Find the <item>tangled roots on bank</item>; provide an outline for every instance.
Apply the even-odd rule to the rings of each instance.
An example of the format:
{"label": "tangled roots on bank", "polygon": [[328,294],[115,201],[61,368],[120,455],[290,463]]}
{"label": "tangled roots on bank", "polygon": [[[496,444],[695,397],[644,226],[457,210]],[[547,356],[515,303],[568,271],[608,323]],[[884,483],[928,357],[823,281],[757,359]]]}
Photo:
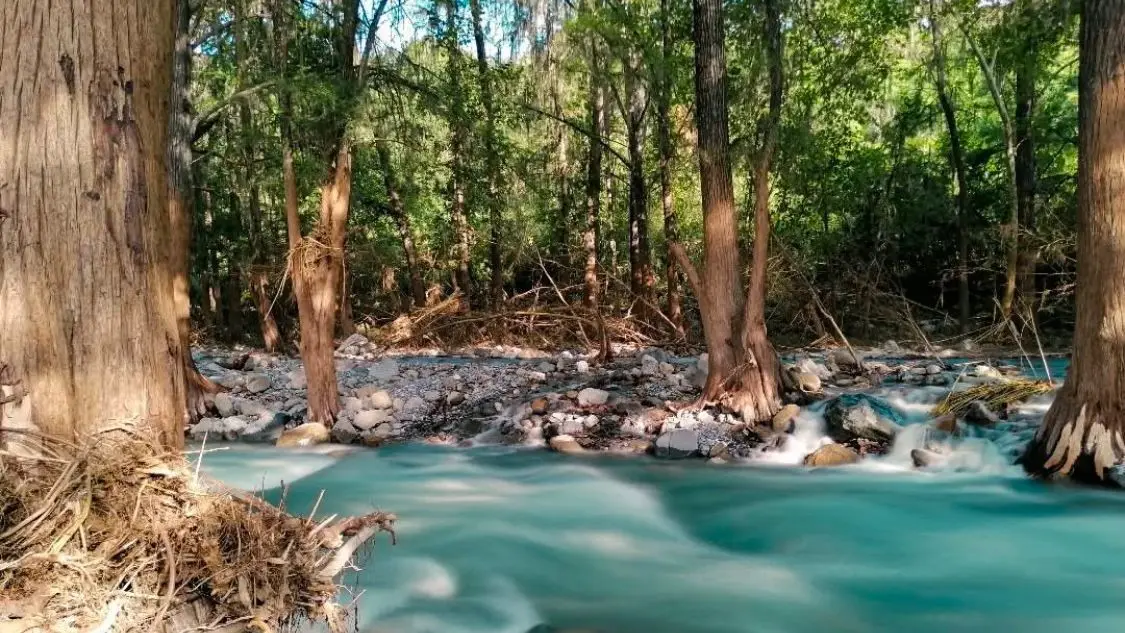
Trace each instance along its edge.
{"label": "tangled roots on bank", "polygon": [[11,631],[209,631],[275,631],[307,621],[326,621],[333,632],[345,629],[345,609],[336,602],[338,587],[335,580],[362,544],[380,531],[393,532],[394,514],[376,513],[332,523],[294,517],[256,497],[214,483],[197,481],[191,465],[180,454],[159,450],[140,440],[94,441],[81,448],[37,436],[4,433],[9,449],[0,452],[0,633]]}
{"label": "tangled roots on bank", "polygon": [[934,408],[932,413],[935,417],[947,414],[962,416],[968,411],[973,402],[980,401],[986,404],[990,410],[998,411],[1010,405],[1027,399],[1034,396],[1050,392],[1054,387],[1046,381],[1012,380],[1003,382],[981,384],[965,390],[952,393]]}

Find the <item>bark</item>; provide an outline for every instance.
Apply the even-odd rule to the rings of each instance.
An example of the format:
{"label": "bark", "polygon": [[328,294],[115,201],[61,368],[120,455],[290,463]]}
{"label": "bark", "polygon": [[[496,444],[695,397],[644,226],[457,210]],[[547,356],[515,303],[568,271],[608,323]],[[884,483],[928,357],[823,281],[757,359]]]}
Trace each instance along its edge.
{"label": "bark", "polygon": [[[671,101],[671,56],[670,13],[669,0],[661,0],[661,41],[662,63],[659,74],[656,114],[660,163],[661,200],[666,244],[671,245],[679,242],[679,232],[677,216],[673,198],[672,168],[675,158],[675,149],[672,142],[669,113]],[[669,250],[665,258],[665,271],[668,317],[679,334],[683,336],[684,330],[680,279],[674,259]]]}
{"label": "bark", "polygon": [[956,200],[957,212],[958,261],[957,266],[958,285],[959,325],[962,332],[968,332],[971,314],[969,294],[968,253],[968,217],[969,209],[967,183],[967,173],[964,160],[955,108],[946,80],[946,63],[940,22],[934,0],[930,0],[930,23],[933,51],[933,70],[935,87],[950,139],[950,162],[955,175],[957,190]]}
{"label": "bark", "polygon": [[[702,277],[695,270],[682,248],[675,244],[673,251],[688,276],[699,303],[709,358],[709,373],[702,398],[706,402],[717,402],[740,413],[749,425],[769,419],[781,406],[779,362],[767,338],[764,322],[755,316],[763,313],[759,297],[764,297],[764,282],[751,282],[745,314],[730,155],[722,0],[694,0],[695,73],[699,163],[704,223],[704,257]],[[771,69],[771,107],[767,122],[773,120],[781,105],[780,24],[775,2],[767,0],[767,48]],[[768,209],[756,235],[754,268],[763,265],[768,245]],[[767,129],[757,165],[768,167],[773,145],[767,140],[774,134]],[[768,206],[768,188],[764,196]]]}
{"label": "bark", "polygon": [[585,296],[585,303],[588,308],[597,309],[599,302],[598,259],[598,235],[601,206],[603,148],[601,139],[604,135],[606,126],[605,105],[605,92],[600,75],[600,66],[598,62],[596,45],[591,41],[589,48],[589,70],[590,74],[587,105],[591,136],[589,140],[585,189],[585,223],[583,235],[583,247],[585,254],[584,274]]}
{"label": "bark", "polygon": [[[1032,235],[1035,227],[1037,179],[1033,122],[1036,103],[1036,88],[1038,69],[1038,46],[1034,35],[1029,35],[1016,66],[1015,95],[1016,180],[1019,223],[1022,229],[1017,260],[1018,276],[1018,296],[1022,306],[1033,316],[1037,302],[1037,294],[1035,276],[1038,254],[1028,238]],[[1019,0],[1025,18],[1031,18],[1035,9],[1029,0]]]}
{"label": "bark", "polygon": [[384,184],[387,194],[390,212],[400,237],[410,285],[410,293],[415,309],[426,306],[426,290],[422,278],[413,232],[394,170],[389,151],[385,142],[377,142],[376,148],[383,174]]}
{"label": "bark", "polygon": [[0,406],[0,427],[31,427],[52,436],[77,442],[112,427],[130,427],[171,447],[182,446],[184,417],[184,348],[181,343],[173,287],[178,247],[168,203],[169,188],[167,159],[170,93],[175,21],[172,2],[121,0],[112,3],[77,0],[68,3],[0,2],[0,150],[0,367],[0,386],[7,395],[17,391],[26,395]]}
{"label": "bark", "polygon": [[638,312],[644,320],[648,320],[654,303],[655,278],[652,270],[648,226],[648,196],[644,160],[644,150],[646,135],[646,118],[648,102],[647,88],[641,74],[641,57],[639,52],[633,50],[626,61],[626,105],[624,114],[626,121],[628,148],[628,168],[629,190],[628,194],[629,226],[630,286],[634,298],[640,301]]}
{"label": "bark", "polygon": [[457,41],[457,6],[455,0],[444,0],[446,17],[443,41],[448,58],[449,123],[451,130],[451,179],[450,184],[451,206],[451,217],[454,236],[456,267],[454,280],[457,290],[461,291],[466,307],[471,306],[472,298],[470,231],[470,227],[465,206],[465,187],[467,175],[464,163],[467,149],[468,131],[462,95],[461,54]]}
{"label": "bark", "polygon": [[1122,461],[1125,451],[1122,433],[1125,422],[1125,389],[1121,388],[1125,370],[1125,263],[1119,259],[1125,250],[1125,129],[1119,122],[1125,102],[1125,19],[1125,0],[1102,0],[1082,3],[1079,74],[1078,271],[1074,352],[1068,376],[1024,457],[1024,467],[1035,476],[1068,476],[1077,480],[1105,482],[1106,469]]}
{"label": "bark", "polygon": [[496,144],[496,133],[495,110],[491,75],[487,59],[482,21],[481,0],[470,0],[477,63],[478,77],[482,103],[485,111],[484,134],[486,173],[488,193],[487,202],[490,229],[489,246],[489,256],[491,272],[490,283],[490,301],[493,309],[498,309],[503,299],[503,275],[500,192],[500,170]]}

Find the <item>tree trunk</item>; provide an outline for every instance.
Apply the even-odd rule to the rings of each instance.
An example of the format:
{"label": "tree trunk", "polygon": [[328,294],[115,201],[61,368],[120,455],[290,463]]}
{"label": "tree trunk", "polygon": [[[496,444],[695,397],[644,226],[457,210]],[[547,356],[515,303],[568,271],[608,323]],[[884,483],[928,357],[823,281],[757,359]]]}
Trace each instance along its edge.
{"label": "tree trunk", "polygon": [[[768,184],[757,196],[765,201],[765,222],[760,221],[756,237],[751,284],[744,302],[730,157],[722,0],[694,0],[695,73],[699,163],[704,222],[704,265],[701,279],[679,244],[673,250],[688,276],[699,302],[709,357],[709,372],[702,397],[704,402],[716,402],[740,413],[749,425],[769,419],[781,406],[779,362],[766,336],[762,302],[765,287],[764,270],[768,244]],[[766,26],[771,72],[771,99],[769,121],[775,121],[781,105],[780,19],[774,0],[768,0]],[[768,172],[776,130],[766,130],[766,140],[758,155],[757,168]],[[756,205],[756,215],[762,210]]]}
{"label": "tree trunk", "polygon": [[930,0],[930,25],[932,37],[934,82],[950,139],[950,162],[955,174],[956,184],[958,259],[957,269],[958,281],[959,326],[962,333],[968,332],[971,313],[969,298],[968,245],[968,215],[969,211],[966,170],[954,104],[950,95],[946,79],[946,64],[942,34],[934,0]]}
{"label": "tree trunk", "polygon": [[10,30],[0,42],[0,184],[0,381],[6,402],[0,406],[0,427],[32,427],[45,434],[75,442],[112,427],[128,426],[170,447],[183,446],[185,357],[172,290],[183,241],[169,214],[167,149],[175,16],[172,3],[126,0],[110,3],[77,0],[68,3],[0,2],[0,23]]}
{"label": "tree trunk", "polygon": [[[1016,66],[1015,97],[1015,127],[1016,161],[1015,165],[1019,223],[1022,228],[1017,266],[1018,270],[1018,296],[1022,306],[1034,317],[1037,295],[1035,276],[1038,254],[1028,238],[1032,235],[1035,228],[1037,176],[1036,172],[1035,143],[1033,122],[1036,100],[1036,88],[1038,68],[1038,45],[1034,35],[1029,35]],[[1034,9],[1030,0],[1019,0],[1024,19],[1032,18]]]}
{"label": "tree trunk", "polygon": [[[672,169],[675,157],[671,134],[669,115],[671,100],[671,56],[670,13],[669,0],[661,0],[661,42],[662,62],[659,72],[659,82],[657,98],[657,124],[660,164],[661,201],[662,205],[665,239],[667,245],[679,243],[678,221],[673,196]],[[673,257],[670,251],[666,253],[665,270],[668,317],[679,335],[684,335],[684,329],[680,277]]]}
{"label": "tree trunk", "polygon": [[590,75],[587,101],[589,124],[592,136],[589,140],[585,189],[585,225],[583,235],[583,246],[585,253],[584,278],[585,290],[585,303],[588,308],[597,309],[599,302],[598,259],[598,229],[601,206],[603,148],[600,140],[604,135],[606,126],[604,86],[599,75],[600,69],[597,58],[596,44],[591,40],[589,47],[589,69]]}
{"label": "tree trunk", "polygon": [[1104,482],[1106,468],[1121,462],[1125,453],[1122,431],[1125,424],[1125,395],[1120,384],[1125,372],[1125,309],[1120,302],[1125,289],[1125,264],[1119,257],[1125,250],[1125,138],[1125,129],[1119,120],[1125,99],[1125,75],[1120,71],[1125,63],[1125,0],[1102,0],[1082,3],[1079,80],[1078,273],[1074,351],[1069,373],[1023,460],[1028,473],[1039,476],[1069,476],[1079,481]]}
{"label": "tree trunk", "polygon": [[496,143],[495,111],[491,77],[488,65],[482,21],[481,0],[470,0],[480,91],[485,114],[485,124],[484,137],[487,186],[488,190],[487,202],[490,229],[489,254],[491,272],[490,283],[490,303],[494,310],[499,308],[503,299],[503,267],[501,245],[500,171]]}
{"label": "tree trunk", "polygon": [[396,179],[389,151],[385,142],[377,142],[376,148],[382,169],[391,215],[400,235],[410,286],[410,294],[415,308],[423,308],[426,304],[426,290],[422,279],[419,262],[409,217],[406,211],[398,183]]}
{"label": "tree trunk", "polygon": [[648,229],[648,195],[644,164],[645,122],[648,103],[646,86],[641,76],[641,57],[639,52],[632,51],[626,64],[626,110],[625,114],[628,142],[628,164],[629,191],[628,195],[629,227],[630,287],[635,300],[639,300],[638,312],[643,320],[649,321],[655,303],[654,296],[655,277],[652,271]]}
{"label": "tree trunk", "polygon": [[222,389],[199,372],[191,353],[190,257],[192,242],[194,201],[191,140],[194,122],[189,107],[191,68],[190,25],[191,14],[188,0],[176,0],[175,5],[175,34],[169,111],[168,178],[169,188],[168,208],[170,213],[172,249],[173,298],[176,315],[179,343],[183,353],[183,368],[185,383],[185,414],[188,422],[194,422],[206,414],[206,394],[216,393]]}
{"label": "tree trunk", "polygon": [[445,29],[442,37],[448,58],[451,142],[451,180],[450,184],[452,225],[454,234],[456,265],[454,281],[457,288],[462,294],[465,305],[470,308],[472,301],[470,227],[465,206],[465,187],[467,175],[464,163],[466,156],[468,136],[467,124],[461,92],[461,53],[458,45],[456,0],[444,0],[446,16]]}

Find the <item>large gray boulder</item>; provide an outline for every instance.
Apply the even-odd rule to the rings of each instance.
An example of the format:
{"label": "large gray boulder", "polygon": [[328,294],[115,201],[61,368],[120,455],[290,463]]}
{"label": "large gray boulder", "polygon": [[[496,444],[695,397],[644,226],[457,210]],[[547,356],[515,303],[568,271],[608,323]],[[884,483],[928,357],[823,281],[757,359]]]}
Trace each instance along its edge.
{"label": "large gray boulder", "polygon": [[663,434],[656,439],[654,454],[658,457],[672,459],[690,458],[699,454],[699,442],[700,436],[697,431],[685,429],[676,429]]}
{"label": "large gray boulder", "polygon": [[859,393],[842,395],[830,401],[825,410],[825,415],[828,434],[834,441],[842,443],[858,439],[863,439],[881,442],[890,442],[905,423],[900,414],[886,402],[874,396]]}

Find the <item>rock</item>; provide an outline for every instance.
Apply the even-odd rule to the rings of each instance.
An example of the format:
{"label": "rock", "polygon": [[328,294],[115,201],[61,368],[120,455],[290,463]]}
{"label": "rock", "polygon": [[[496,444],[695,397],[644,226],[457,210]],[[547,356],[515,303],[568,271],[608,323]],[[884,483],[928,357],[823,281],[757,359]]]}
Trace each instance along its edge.
{"label": "rock", "polygon": [[240,373],[228,373],[215,379],[215,382],[228,389],[232,389],[244,385],[246,380],[245,376]]}
{"label": "rock", "polygon": [[1003,374],[997,369],[989,365],[982,364],[974,366],[974,375],[981,378],[995,379],[998,380],[1003,378]]}
{"label": "rock", "polygon": [[947,386],[953,383],[953,378],[947,374],[940,373],[938,374],[933,374],[925,376],[923,384],[930,386]]}
{"label": "rock", "polygon": [[289,381],[288,388],[297,390],[306,389],[307,387],[307,378],[305,372],[302,370],[296,370],[288,374]]}
{"label": "rock", "polygon": [[901,348],[897,341],[893,340],[887,340],[882,344],[881,348],[885,351],[889,353],[893,354],[901,352]]}
{"label": "rock", "polygon": [[587,374],[590,370],[590,366],[587,360],[580,360],[575,363],[575,371],[580,374]]}
{"label": "rock", "polygon": [[417,396],[412,396],[404,402],[402,409],[403,411],[412,413],[428,409],[428,406],[425,400]]}
{"label": "rock", "polygon": [[537,415],[544,415],[548,413],[550,405],[548,398],[537,398],[531,402],[531,412]]}
{"label": "rock", "polygon": [[281,412],[273,412],[267,411],[259,416],[258,420],[250,424],[239,438],[244,442],[273,443],[281,436],[291,418],[288,414]]}
{"label": "rock", "polygon": [[380,410],[387,409],[391,409],[393,406],[393,400],[391,394],[384,390],[380,390],[370,394],[370,395],[367,399],[371,408]]}
{"label": "rock", "polygon": [[795,369],[801,372],[809,373],[815,375],[823,381],[832,377],[832,371],[822,364],[817,362],[811,358],[806,357],[799,360],[795,365]]}
{"label": "rock", "polygon": [[660,373],[664,375],[670,375],[675,373],[675,366],[670,363],[666,362],[660,362],[659,367]]}
{"label": "rock", "polygon": [[430,390],[423,392],[422,397],[424,400],[431,403],[440,401],[442,399],[442,395],[439,391],[435,390]]}
{"label": "rock", "polygon": [[712,445],[709,449],[707,454],[711,459],[720,458],[726,459],[725,458],[729,457],[729,452],[728,445],[724,442],[719,441]]}
{"label": "rock", "polygon": [[971,402],[964,416],[964,418],[967,423],[979,426],[990,426],[1000,422],[999,416],[988,408],[987,404],[978,400]]}
{"label": "rock", "polygon": [[662,458],[679,459],[693,457],[699,453],[699,433],[693,430],[678,429],[663,434],[655,441],[655,455]]}
{"label": "rock", "polygon": [[921,449],[912,449],[910,455],[914,466],[918,468],[925,468],[939,464],[944,461],[941,455],[932,451]]}
{"label": "rock", "polygon": [[399,371],[399,367],[398,362],[393,359],[384,359],[370,366],[367,371],[370,378],[378,382],[385,382],[398,377]]}
{"label": "rock", "polygon": [[343,400],[343,407],[345,411],[356,412],[363,410],[363,401],[357,397],[345,397]]}
{"label": "rock", "polygon": [[446,396],[446,404],[452,406],[456,406],[462,404],[465,400],[465,396],[462,392],[456,391],[450,391]]}
{"label": "rock", "polygon": [[775,432],[784,433],[792,432],[795,423],[795,419],[802,409],[797,404],[786,404],[772,419],[771,424],[772,428]]}
{"label": "rock", "polygon": [[790,375],[796,388],[801,392],[807,394],[819,394],[822,390],[822,383],[821,379],[817,374],[809,372],[797,371]]}
{"label": "rock", "polygon": [[948,433],[952,435],[957,433],[958,429],[956,416],[951,413],[947,413],[933,420],[932,425],[938,430]]}
{"label": "rock", "polygon": [[314,422],[309,422],[289,430],[283,432],[276,442],[276,446],[288,448],[310,446],[327,442],[330,438],[329,430],[322,424]]}
{"label": "rock", "polygon": [[979,345],[974,341],[970,339],[966,339],[961,342],[961,348],[963,351],[972,353],[979,350]]}
{"label": "rock", "polygon": [[641,356],[641,373],[646,376],[655,376],[660,374],[659,362],[653,356],[647,355]]}
{"label": "rock", "polygon": [[943,370],[941,366],[937,364],[931,364],[926,366],[926,375],[935,375],[940,374]]}
{"label": "rock", "polygon": [[369,340],[361,334],[357,333],[354,333],[340,343],[336,350],[337,353],[343,353],[349,348],[351,348],[351,353],[356,353],[357,348],[369,346]]}
{"label": "rock", "polygon": [[382,410],[369,410],[359,411],[353,418],[352,425],[361,431],[366,431],[393,418],[388,410]]}
{"label": "rock", "polygon": [[557,452],[567,454],[575,454],[584,452],[584,449],[578,443],[573,436],[565,434],[557,435],[551,438],[548,443],[551,449]]}
{"label": "rock", "polygon": [[851,448],[836,443],[832,443],[823,446],[808,455],[804,459],[804,465],[814,467],[823,467],[838,466],[856,463],[860,460],[859,454]]}
{"label": "rock", "polygon": [[636,437],[645,437],[647,434],[647,425],[645,419],[634,417],[625,420],[621,425],[618,432],[622,435]]}
{"label": "rock", "polygon": [[250,393],[257,394],[265,391],[271,387],[272,383],[269,377],[263,374],[255,374],[250,376],[246,382],[246,388]]}
{"label": "rock", "polygon": [[360,435],[359,430],[350,423],[343,419],[338,419],[331,430],[331,435],[334,441],[344,444],[350,444],[358,440]]}
{"label": "rock", "polygon": [[551,421],[557,434],[560,435],[575,435],[585,432],[584,418],[574,416],[570,416],[557,412],[551,415]]}
{"label": "rock", "polygon": [[394,425],[388,422],[380,424],[369,431],[363,434],[364,439],[373,438],[384,440],[390,437],[394,434]]}
{"label": "rock", "polygon": [[540,363],[535,367],[541,372],[546,373],[550,373],[556,370],[556,364],[545,361]]}
{"label": "rock", "polygon": [[607,403],[610,395],[607,391],[589,387],[581,390],[578,395],[578,402],[580,406],[599,406]]}
{"label": "rock", "polygon": [[887,442],[892,439],[904,423],[902,417],[886,402],[874,396],[859,393],[841,395],[829,402],[825,412],[828,435],[837,442],[845,442],[855,439],[865,439],[880,442]]}
{"label": "rock", "polygon": [[221,417],[227,417],[232,415],[235,411],[234,402],[229,393],[225,392],[221,392],[214,395],[214,404],[217,411]]}
{"label": "rock", "polygon": [[859,366],[861,360],[852,355],[851,351],[846,348],[836,348],[830,353],[830,358],[838,367],[851,369]]}
{"label": "rock", "polygon": [[539,371],[528,371],[527,374],[528,379],[537,382],[545,382],[547,378],[546,373]]}

